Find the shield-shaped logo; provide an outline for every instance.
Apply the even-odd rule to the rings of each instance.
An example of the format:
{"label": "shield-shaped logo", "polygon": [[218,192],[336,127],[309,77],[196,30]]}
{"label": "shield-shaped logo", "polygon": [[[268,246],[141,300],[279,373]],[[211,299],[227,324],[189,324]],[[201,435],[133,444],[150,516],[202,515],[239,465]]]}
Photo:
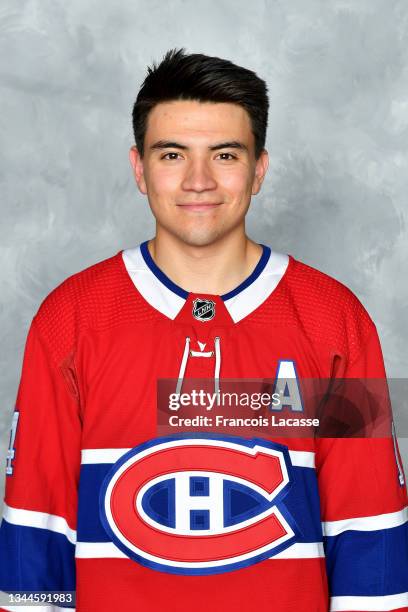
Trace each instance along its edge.
{"label": "shield-shaped logo", "polygon": [[204,322],[213,319],[215,315],[215,302],[211,300],[201,299],[195,299],[193,302],[193,308],[192,313],[194,317],[198,320]]}

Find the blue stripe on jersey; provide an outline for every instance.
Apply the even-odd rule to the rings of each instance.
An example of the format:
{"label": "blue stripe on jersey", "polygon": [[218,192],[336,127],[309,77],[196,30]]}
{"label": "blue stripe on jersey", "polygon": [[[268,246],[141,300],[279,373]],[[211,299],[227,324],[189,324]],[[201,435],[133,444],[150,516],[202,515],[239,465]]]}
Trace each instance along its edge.
{"label": "blue stripe on jersey", "polygon": [[77,532],[77,540],[83,542],[107,542],[111,541],[103,527],[100,519],[99,510],[99,496],[102,483],[106,475],[111,468],[113,464],[86,464],[81,466],[79,486],[78,503]]}
{"label": "blue stripe on jersey", "polygon": [[[292,466],[294,482],[287,494],[280,503],[286,508],[295,523],[300,536],[297,541],[302,543],[323,541],[320,518],[320,505],[315,470],[296,466]],[[81,468],[79,488],[79,495],[77,539],[82,542],[106,542],[111,541],[101,522],[99,512],[99,494],[102,483],[112,464],[83,464]]]}
{"label": "blue stripe on jersey", "polygon": [[45,529],[15,525],[8,522],[3,518],[0,530],[0,591],[16,591],[20,590],[33,591],[47,590],[52,591],[75,591],[75,546],[62,534]]}
{"label": "blue stripe on jersey", "polygon": [[408,591],[408,575],[406,569],[408,565],[408,522],[400,526],[388,529],[365,532],[352,530],[344,532],[336,536],[328,536],[324,538],[327,569],[331,592],[332,596],[345,596],[350,595],[359,596],[370,595],[375,596],[390,595]]}

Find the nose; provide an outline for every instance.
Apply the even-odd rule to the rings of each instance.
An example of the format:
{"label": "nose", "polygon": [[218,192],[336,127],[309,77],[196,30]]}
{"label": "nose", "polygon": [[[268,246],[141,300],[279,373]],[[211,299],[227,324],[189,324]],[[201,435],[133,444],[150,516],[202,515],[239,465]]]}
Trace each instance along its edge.
{"label": "nose", "polygon": [[203,192],[204,191],[216,189],[217,184],[206,161],[202,160],[196,160],[190,162],[186,171],[186,173],[182,182],[182,188],[187,191]]}

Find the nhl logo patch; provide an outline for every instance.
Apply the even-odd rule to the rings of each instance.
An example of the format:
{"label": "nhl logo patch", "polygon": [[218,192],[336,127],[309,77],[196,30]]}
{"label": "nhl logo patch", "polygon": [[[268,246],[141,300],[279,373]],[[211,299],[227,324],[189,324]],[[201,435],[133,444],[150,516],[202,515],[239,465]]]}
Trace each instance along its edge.
{"label": "nhl logo patch", "polygon": [[298,528],[285,503],[285,498],[294,481],[288,447],[267,440],[203,434],[188,434],[152,439],[130,450],[117,461],[106,476],[100,492],[100,517],[106,532],[114,544],[131,559],[154,570],[175,574],[204,575],[233,571],[272,557],[294,543],[298,536]]}
{"label": "nhl logo patch", "polygon": [[195,299],[193,302],[193,308],[192,313],[194,318],[200,321],[204,322],[213,319],[215,315],[215,302],[211,300],[203,299]]}

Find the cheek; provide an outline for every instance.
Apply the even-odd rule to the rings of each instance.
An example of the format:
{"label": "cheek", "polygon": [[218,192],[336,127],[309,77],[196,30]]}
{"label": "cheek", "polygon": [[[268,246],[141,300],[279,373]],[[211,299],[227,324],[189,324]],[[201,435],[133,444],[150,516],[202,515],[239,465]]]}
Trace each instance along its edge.
{"label": "cheek", "polygon": [[177,191],[180,184],[181,177],[176,168],[152,168],[149,173],[148,178],[148,186],[150,191],[158,196],[167,196],[173,192]]}
{"label": "cheek", "polygon": [[238,197],[241,194],[246,194],[251,189],[252,183],[252,177],[250,176],[247,168],[243,167],[244,168],[234,169],[229,172],[225,171],[219,175],[217,181],[220,188],[225,190],[232,196]]}

